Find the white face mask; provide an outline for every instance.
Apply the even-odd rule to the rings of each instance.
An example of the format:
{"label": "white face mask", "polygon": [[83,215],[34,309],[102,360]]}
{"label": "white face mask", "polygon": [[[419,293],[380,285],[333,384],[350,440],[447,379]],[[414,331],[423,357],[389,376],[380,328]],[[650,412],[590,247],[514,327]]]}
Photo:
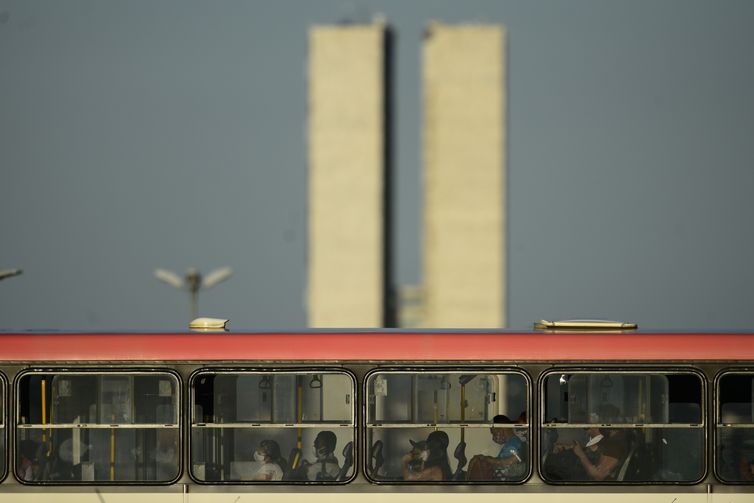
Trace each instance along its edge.
{"label": "white face mask", "polygon": [[421,452],[420,459],[424,462],[426,462],[428,459],[429,455],[429,451],[425,450]]}
{"label": "white face mask", "polygon": [[254,456],[254,460],[258,462],[262,462],[265,460],[265,456],[257,451],[255,451]]}
{"label": "white face mask", "polygon": [[595,445],[601,441],[604,438],[602,434],[597,434],[596,436],[592,437],[591,436],[589,440],[586,444],[585,447],[590,447]]}

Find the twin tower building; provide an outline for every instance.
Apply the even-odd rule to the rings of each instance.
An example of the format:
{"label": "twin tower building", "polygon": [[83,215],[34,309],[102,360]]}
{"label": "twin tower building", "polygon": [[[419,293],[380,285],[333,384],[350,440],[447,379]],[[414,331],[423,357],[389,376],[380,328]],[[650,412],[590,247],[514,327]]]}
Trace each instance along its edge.
{"label": "twin tower building", "polygon": [[461,25],[429,24],[423,41],[422,84],[423,235],[422,239],[423,277],[421,287],[399,289],[393,282],[391,183],[391,144],[390,31],[383,21],[365,25],[316,26],[310,30],[308,79],[309,231],[307,307],[310,327],[366,328],[408,326],[415,328],[494,328],[506,325],[505,300],[506,269],[505,216],[506,115],[505,32],[501,25]]}

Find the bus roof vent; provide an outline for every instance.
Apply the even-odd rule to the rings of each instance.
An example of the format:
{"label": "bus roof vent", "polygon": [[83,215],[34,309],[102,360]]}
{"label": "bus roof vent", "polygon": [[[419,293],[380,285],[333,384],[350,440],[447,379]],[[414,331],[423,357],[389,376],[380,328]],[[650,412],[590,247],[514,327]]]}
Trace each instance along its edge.
{"label": "bus roof vent", "polygon": [[191,330],[204,331],[226,331],[226,324],[230,320],[226,319],[203,317],[198,317],[200,318],[196,318],[190,322],[189,327]]}
{"label": "bus roof vent", "polygon": [[592,331],[635,330],[639,326],[635,323],[604,320],[580,319],[572,320],[553,321],[541,320],[534,323],[534,328],[541,330],[554,330],[565,331],[569,330],[580,331]]}

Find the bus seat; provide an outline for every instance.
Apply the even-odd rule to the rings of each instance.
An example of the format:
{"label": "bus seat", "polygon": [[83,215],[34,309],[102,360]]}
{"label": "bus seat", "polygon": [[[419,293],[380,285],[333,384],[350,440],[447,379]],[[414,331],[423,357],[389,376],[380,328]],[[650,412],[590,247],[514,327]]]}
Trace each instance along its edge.
{"label": "bus seat", "polygon": [[95,478],[95,466],[94,462],[80,462],[81,477],[81,481],[94,482]]}
{"label": "bus seat", "polygon": [[463,470],[467,462],[467,459],[465,453],[466,445],[465,441],[460,441],[456,448],[455,447],[454,456],[458,461],[456,469],[453,475],[452,479],[457,481],[460,480],[465,480],[465,474]]}
{"label": "bus seat", "polygon": [[382,453],[383,449],[383,443],[381,440],[377,440],[370,448],[369,457],[369,469],[371,477],[376,478],[379,471],[384,462],[384,458]]}
{"label": "bus seat", "polygon": [[301,473],[300,475],[301,470],[299,469],[302,465],[301,460],[301,449],[295,447],[291,449],[286,470],[284,469],[283,480],[300,480]]}
{"label": "bus seat", "polygon": [[[192,472],[195,478],[202,480],[206,480],[205,463],[201,462],[194,462],[192,465]],[[84,475],[85,471],[82,465],[82,479],[84,479]],[[92,477],[95,475],[92,471]]]}
{"label": "bus seat", "polygon": [[256,461],[230,461],[230,480],[242,480],[240,481],[252,480],[252,475],[256,473],[261,463]]}
{"label": "bus seat", "polygon": [[349,441],[344,448],[342,452],[344,459],[343,464],[336,478],[337,481],[345,481],[347,478],[353,463],[353,442]]}
{"label": "bus seat", "polygon": [[634,454],[636,446],[635,442],[631,442],[628,453],[620,468],[616,477],[616,481],[622,481],[624,480],[629,466]]}

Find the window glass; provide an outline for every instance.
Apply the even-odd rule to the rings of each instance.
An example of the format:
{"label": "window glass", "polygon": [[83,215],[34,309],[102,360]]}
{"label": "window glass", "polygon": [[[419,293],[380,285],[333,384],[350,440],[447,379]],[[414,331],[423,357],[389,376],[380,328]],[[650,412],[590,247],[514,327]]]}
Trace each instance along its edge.
{"label": "window glass", "polygon": [[6,473],[5,459],[6,459],[6,431],[5,424],[6,426],[5,415],[5,379],[0,377],[0,478]]}
{"label": "window glass", "polygon": [[702,477],[704,469],[703,390],[701,379],[696,374],[684,373],[665,374],[638,372],[564,372],[548,374],[543,383],[544,416],[541,444],[541,471],[545,479],[552,482],[585,482],[608,483],[650,482],[693,482]]}
{"label": "window glass", "polygon": [[196,374],[191,384],[193,407],[191,433],[192,476],[199,481],[212,482],[286,483],[295,482],[343,482],[352,477],[355,433],[354,412],[354,379],[348,374],[336,371],[220,372],[207,371]]}
{"label": "window glass", "polygon": [[103,373],[47,372],[33,372],[22,375],[18,385],[16,475],[20,480],[30,483],[77,483],[170,482],[179,475],[179,428],[178,415],[179,385],[175,374],[155,372],[136,373],[114,372]]}
{"label": "window glass", "polygon": [[754,483],[754,373],[731,373],[722,376],[718,383],[717,463],[717,472],[722,481],[735,483]]}
{"label": "window glass", "polygon": [[509,372],[447,372],[429,370],[412,372],[394,371],[375,372],[367,378],[367,474],[372,480],[395,482],[470,482],[487,482],[510,483],[523,481],[529,474],[528,386],[524,374]]}

